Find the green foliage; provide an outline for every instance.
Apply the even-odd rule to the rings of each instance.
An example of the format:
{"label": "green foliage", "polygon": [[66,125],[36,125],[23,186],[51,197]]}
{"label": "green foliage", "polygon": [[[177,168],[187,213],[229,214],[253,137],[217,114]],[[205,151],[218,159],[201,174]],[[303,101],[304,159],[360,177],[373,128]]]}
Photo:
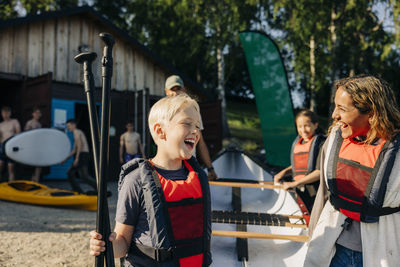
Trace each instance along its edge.
{"label": "green foliage", "polygon": [[16,0],[2,0],[0,3],[0,19],[6,19],[13,18],[17,16],[17,13],[15,9],[17,2]]}
{"label": "green foliage", "polygon": [[282,31],[285,35],[280,41],[281,47],[288,47],[292,54],[291,63],[297,83],[297,87],[305,91],[307,96],[306,102],[304,106],[308,107],[312,79],[310,71],[310,51],[309,42],[312,35],[316,42],[315,56],[316,60],[316,67],[315,91],[317,95],[318,111],[327,115],[330,93],[334,80],[356,74],[367,73],[384,77],[390,77],[389,83],[396,83],[393,73],[399,74],[399,63],[392,60],[399,53],[393,51],[395,40],[400,40],[399,29],[393,33],[385,31],[373,8],[378,3],[385,3],[392,6],[396,28],[400,25],[399,18],[400,6],[398,1],[353,0],[349,1],[340,0],[336,1],[322,0],[276,0],[271,10],[274,15],[274,27]]}
{"label": "green foliage", "polygon": [[32,15],[39,14],[44,12],[58,10],[66,8],[73,7],[78,5],[78,0],[2,0],[0,3],[0,19],[5,19],[14,18],[18,17],[17,6],[25,10],[28,15]]}

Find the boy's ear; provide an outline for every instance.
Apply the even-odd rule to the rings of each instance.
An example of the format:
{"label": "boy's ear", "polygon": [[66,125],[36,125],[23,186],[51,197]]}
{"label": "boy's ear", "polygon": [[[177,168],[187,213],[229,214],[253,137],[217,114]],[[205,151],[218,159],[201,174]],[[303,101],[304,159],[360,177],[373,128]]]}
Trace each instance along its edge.
{"label": "boy's ear", "polygon": [[161,124],[159,123],[155,123],[153,127],[154,131],[158,138],[158,139],[162,139],[162,140],[166,138],[165,135],[165,133],[163,129]]}

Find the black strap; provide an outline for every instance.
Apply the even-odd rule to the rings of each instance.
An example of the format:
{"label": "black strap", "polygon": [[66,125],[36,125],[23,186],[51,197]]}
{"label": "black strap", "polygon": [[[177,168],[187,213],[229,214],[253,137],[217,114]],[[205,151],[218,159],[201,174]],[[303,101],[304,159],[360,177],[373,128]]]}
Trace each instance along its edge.
{"label": "black strap", "polygon": [[158,262],[162,262],[171,261],[173,258],[172,253],[172,249],[166,249],[160,248],[158,249],[140,244],[138,244],[132,243],[131,247],[130,248],[130,253],[131,253],[140,257],[144,258],[148,257]]}
{"label": "black strap", "polygon": [[204,253],[204,249],[201,242],[194,243],[189,245],[185,245],[173,248],[168,249],[160,248],[155,248],[136,243],[131,245],[130,252],[140,257],[148,257],[158,262],[172,261],[175,257],[176,259],[188,257]]}
{"label": "black strap", "polygon": [[373,216],[377,216],[375,217],[382,216],[383,216],[395,213],[400,211],[400,207],[393,208],[389,207],[383,207],[379,208],[371,206],[368,206],[366,210],[366,215]]}
{"label": "black strap", "polygon": [[364,204],[365,206],[348,201],[345,200],[339,197],[332,194],[330,196],[330,201],[333,206],[338,210],[341,208],[342,209],[348,210],[354,212],[358,212],[365,216],[372,216],[376,217],[383,216],[395,213],[400,211],[400,207],[393,208],[389,207],[376,207],[366,204]]}

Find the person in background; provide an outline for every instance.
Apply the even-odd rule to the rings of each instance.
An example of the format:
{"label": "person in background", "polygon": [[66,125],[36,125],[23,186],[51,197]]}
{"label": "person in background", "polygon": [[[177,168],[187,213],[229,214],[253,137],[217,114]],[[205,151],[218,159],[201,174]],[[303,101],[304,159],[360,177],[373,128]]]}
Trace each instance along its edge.
{"label": "person in background", "polygon": [[[211,198],[207,176],[193,156],[193,151],[200,138],[201,120],[198,103],[184,93],[173,97],[165,97],[153,105],[150,111],[148,121],[149,129],[157,148],[157,154],[150,161],[139,158],[131,160],[123,166],[120,176],[115,228],[108,238],[113,244],[114,258],[126,257],[125,266],[145,266],[149,267],[166,266],[196,267],[209,266],[212,261],[210,249],[211,229]],[[95,231],[90,231],[90,254],[96,256],[105,250],[105,242],[101,240],[102,236]]]}
{"label": "person in background", "polygon": [[134,126],[132,122],[128,122],[126,125],[126,129],[127,131],[120,136],[120,142],[119,155],[120,163],[123,164],[135,158],[139,158],[141,157],[145,158],[143,147],[140,140],[140,135],[136,132],[134,130]]}
{"label": "person in background", "polygon": [[[208,149],[201,132],[200,133],[200,139],[197,147],[200,158],[204,164],[206,166],[209,180],[214,180],[218,177],[213,167]],[[165,92],[167,96],[174,96],[182,93],[186,93],[186,89],[182,80],[178,75],[171,75],[166,79],[165,86]],[[201,130],[203,130],[203,125],[201,120]],[[194,150],[194,156],[196,156],[196,150]]]}
{"label": "person in background", "polygon": [[317,194],[309,225],[309,233],[311,237],[304,265],[308,267],[325,267],[352,266],[357,267],[398,266],[400,258],[400,156],[400,114],[394,93],[385,81],[370,75],[361,75],[343,79],[336,82],[335,108],[332,114],[333,123],[330,128],[329,135],[321,151],[321,168],[320,185]]}
{"label": "person in background", "polygon": [[85,135],[82,130],[78,129],[75,119],[69,119],[66,124],[69,131],[73,133],[74,144],[71,152],[63,162],[62,165],[70,157],[74,156],[74,160],[73,163],[67,172],[69,181],[73,190],[81,194],[85,193],[84,192],[77,181],[78,176],[91,186],[95,190],[86,192],[88,194],[93,195],[97,194],[97,187],[96,180],[90,176],[88,171],[89,161],[89,149],[87,140]]}
{"label": "person in background", "polygon": [[[32,111],[32,119],[30,120],[25,124],[24,131],[41,128],[42,126],[39,120],[41,120],[40,119],[42,115],[41,110],[37,107],[35,106]],[[41,169],[40,167],[35,167],[32,177],[32,181],[37,182],[39,182],[40,179]]]}
{"label": "person in background", "polygon": [[[281,171],[274,176],[274,182],[277,183],[282,182],[285,190],[292,188],[296,188],[297,194],[301,197],[309,212],[311,212],[319,184],[320,171],[317,159],[319,154],[320,149],[325,139],[324,135],[320,132],[317,116],[310,110],[305,109],[298,112],[295,118],[298,135],[292,145],[291,154],[291,165]],[[285,181],[285,177],[291,174],[291,181]]]}
{"label": "person in background", "polygon": [[7,164],[8,170],[8,181],[15,181],[15,169],[14,171],[15,166],[14,162],[7,158],[2,150],[3,148],[3,143],[8,139],[16,134],[21,132],[20,123],[15,119],[11,119],[11,108],[7,106],[3,106],[1,110],[1,115],[3,120],[0,124],[0,181],[1,179],[1,175],[3,171],[4,165]]}

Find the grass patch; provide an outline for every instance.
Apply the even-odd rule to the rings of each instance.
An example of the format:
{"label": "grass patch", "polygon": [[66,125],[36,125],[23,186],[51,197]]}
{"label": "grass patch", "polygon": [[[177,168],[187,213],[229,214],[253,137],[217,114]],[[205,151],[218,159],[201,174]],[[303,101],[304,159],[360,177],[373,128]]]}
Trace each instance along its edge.
{"label": "grass patch", "polygon": [[231,101],[227,100],[227,114],[228,125],[230,130],[231,138],[227,140],[224,140],[224,144],[233,143],[237,144],[248,152],[252,154],[260,154],[260,150],[264,148],[263,144],[260,120],[258,116],[257,109],[255,103],[248,102],[242,101],[244,102]]}

